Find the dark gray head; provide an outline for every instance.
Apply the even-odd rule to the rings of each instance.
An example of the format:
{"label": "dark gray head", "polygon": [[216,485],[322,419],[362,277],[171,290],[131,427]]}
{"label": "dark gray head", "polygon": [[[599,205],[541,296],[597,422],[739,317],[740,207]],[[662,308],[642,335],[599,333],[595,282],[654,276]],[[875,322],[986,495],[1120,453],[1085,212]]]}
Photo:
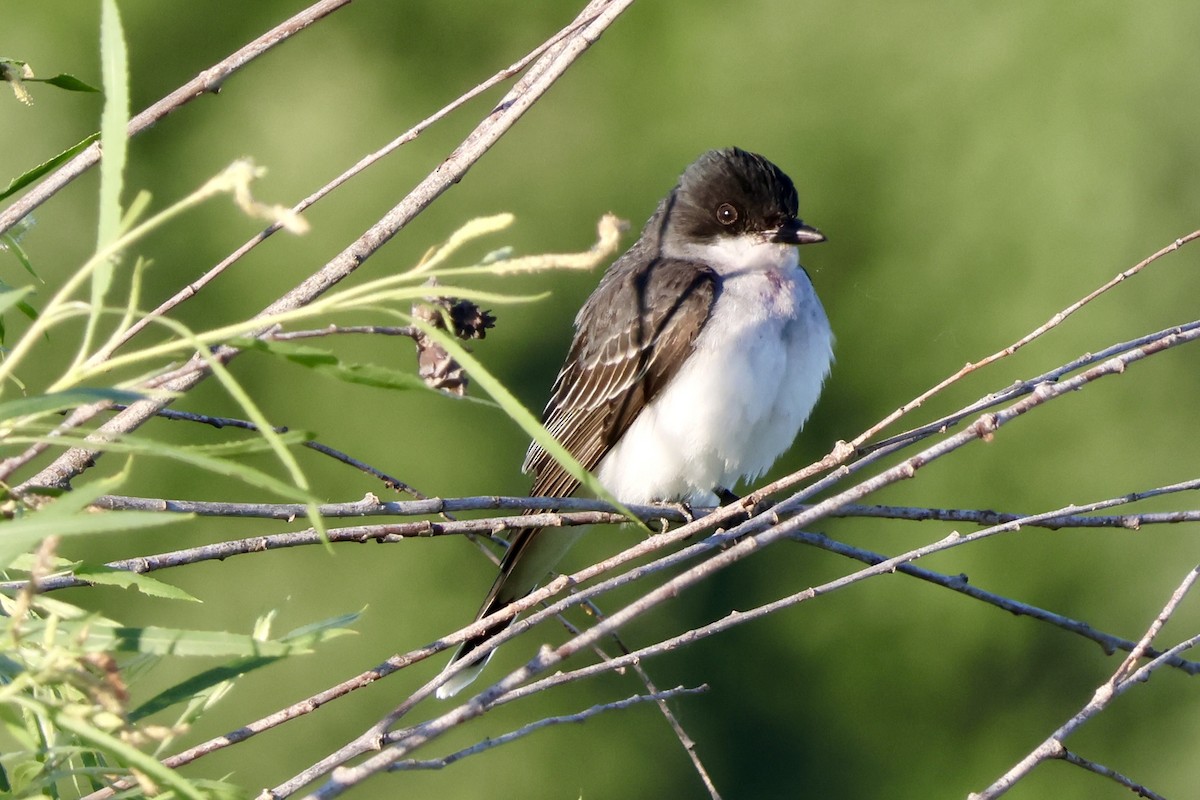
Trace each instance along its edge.
{"label": "dark gray head", "polygon": [[669,235],[685,237],[688,241],[715,242],[725,238],[750,235],[781,244],[804,244],[825,241],[825,236],[798,219],[798,197],[793,182],[783,171],[762,156],[733,147],[706,152],[687,168],[669,200]]}

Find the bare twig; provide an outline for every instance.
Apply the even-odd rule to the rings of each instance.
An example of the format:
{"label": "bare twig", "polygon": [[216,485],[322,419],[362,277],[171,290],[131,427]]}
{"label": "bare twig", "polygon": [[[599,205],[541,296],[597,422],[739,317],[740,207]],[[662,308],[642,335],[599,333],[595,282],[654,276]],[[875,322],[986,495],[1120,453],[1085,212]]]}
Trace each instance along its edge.
{"label": "bare twig", "polygon": [[1195,567],[1188,573],[1148,628],[1136,647],[1104,684],[1097,688],[1091,700],[1078,712],[1012,768],[982,792],[969,794],[969,800],[993,800],[1003,795],[1038,765],[1047,759],[1064,757],[1065,747],[1064,740],[1076,730],[1110,705],[1113,700],[1137,683],[1147,680],[1154,671],[1166,663],[1165,657],[1200,643],[1200,636],[1194,637],[1172,648],[1135,671],[1131,671],[1134,664],[1144,656],[1152,640],[1175,611],[1200,576],[1200,567]]}
{"label": "bare twig", "polygon": [[1125,788],[1148,800],[1165,800],[1167,799],[1122,774],[1105,766],[1080,756],[1063,747],[1061,752],[1057,757],[1074,765],[1108,778],[1116,782]]}
{"label": "bare twig", "polygon": [[392,770],[441,769],[465,758],[524,737],[534,732],[551,726],[569,723],[580,723],[607,711],[625,709],[648,702],[664,703],[668,700],[683,696],[700,694],[708,690],[707,684],[692,688],[678,687],[669,690],[653,691],[645,695],[633,695],[623,700],[598,704],[577,713],[546,718],[530,723],[518,729],[497,737],[490,737],[474,745],[438,759],[399,762],[391,766]]}
{"label": "bare twig", "polygon": [[[481,510],[618,511],[613,505],[605,501],[585,498],[524,497],[491,495],[456,498],[425,498],[415,501],[383,501],[371,494],[357,501],[319,505],[321,517],[334,518],[373,516],[419,516]],[[236,518],[291,520],[307,516],[308,507],[298,503],[263,503],[185,500],[107,495],[99,498],[92,504],[95,508],[116,511],[152,511]],[[964,523],[987,526],[1027,519],[1027,514],[980,509],[963,509],[849,504],[828,516],[839,518],[871,518]],[[1148,525],[1174,524],[1200,521],[1200,510],[1102,515],[1069,514],[1063,517],[1037,522],[1033,526],[1054,530],[1069,528],[1121,528],[1136,530]],[[675,504],[626,506],[642,521],[688,522],[712,514],[716,509],[700,507],[690,508],[688,515]],[[810,509],[812,504],[799,504],[783,510],[789,513],[798,513]],[[1157,489],[1138,493],[1130,502],[1156,496]]]}
{"label": "bare twig", "polygon": [[928,400],[948,387],[975,371],[1010,355],[1050,331],[1093,300],[1139,272],[1162,257],[1199,238],[1200,230],[1196,230],[1180,238],[1129,268],[1119,273],[1104,284],[1055,314],[1043,324],[1015,342],[976,362],[969,362],[957,372],[889,415],[855,439],[852,444],[857,447],[902,416],[924,404]]}
{"label": "bare twig", "polygon": [[[1119,650],[1133,652],[1138,643],[1101,632],[1084,622],[1068,618],[1050,611],[984,590],[970,584],[966,575],[949,576],[907,563],[896,568],[899,572],[952,590],[989,604],[1015,615],[1030,617],[1095,641],[1110,655]],[[824,535],[805,532],[791,534],[794,540],[870,564],[877,564],[887,560],[887,556],[858,548],[830,539]],[[1192,675],[1200,674],[1200,663],[1179,658],[1170,664]],[[1145,652],[1152,656],[1162,655],[1159,651],[1149,648]],[[1040,523],[1047,526],[1054,521]]]}
{"label": "bare twig", "polygon": [[[553,527],[619,523],[628,521],[622,514],[609,512],[576,512],[567,514],[547,513],[501,518],[439,522],[428,520],[403,523],[389,523],[328,529],[324,534],[312,528],[303,531],[260,536],[115,561],[106,564],[109,568],[138,573],[145,573],[168,568],[214,560],[224,560],[234,556],[286,548],[321,544],[325,541],[332,543],[393,543],[409,538],[471,533],[492,535],[505,530],[523,527]],[[88,581],[67,573],[45,578],[39,585],[40,592],[92,585]],[[0,589],[21,588],[23,582],[0,583]]]}
{"label": "bare twig", "polygon": [[[664,697],[656,701],[660,711],[668,723],[690,760],[694,769],[712,800],[721,800],[719,791],[699,756],[696,743],[687,733],[678,719],[671,710]],[[640,660],[632,660],[631,666],[652,696],[659,692]],[[598,620],[605,616],[596,605],[590,601],[583,604],[586,611]],[[623,654],[629,655],[631,651],[618,634],[614,632],[611,637]],[[579,635],[579,630],[571,630],[572,635]]]}
{"label": "bare twig", "polygon": [[[313,440],[307,440],[300,443],[305,447],[330,457],[380,480],[389,489],[407,494],[422,500],[428,497],[405,482],[344,452]],[[235,418],[200,414],[169,409],[162,409],[157,416],[167,420],[193,422],[208,425],[220,429],[228,427],[252,431],[258,431],[258,426],[251,421]],[[290,510],[266,516],[278,519],[291,519],[307,516],[308,507],[301,504],[287,504]],[[161,506],[153,510],[180,511],[179,507],[170,504],[183,501],[166,501],[167,506]],[[285,426],[277,426],[272,429],[277,433],[286,433],[289,429]],[[231,516],[258,516],[250,513],[234,512]],[[117,404],[112,407],[121,411],[125,406]],[[204,513],[195,509],[181,513]]]}
{"label": "bare twig", "polygon": [[951,414],[878,442],[859,447],[857,453],[864,454],[883,449],[892,449],[897,445],[904,445],[943,431],[974,415],[1029,393],[1042,383],[1056,381],[1066,375],[1149,343],[1168,335],[1190,331],[1200,327],[1200,319],[1181,325],[1165,329],[1128,341],[1115,344],[1096,353],[1089,353],[1035,377],[1018,382],[1004,390],[992,393]]}

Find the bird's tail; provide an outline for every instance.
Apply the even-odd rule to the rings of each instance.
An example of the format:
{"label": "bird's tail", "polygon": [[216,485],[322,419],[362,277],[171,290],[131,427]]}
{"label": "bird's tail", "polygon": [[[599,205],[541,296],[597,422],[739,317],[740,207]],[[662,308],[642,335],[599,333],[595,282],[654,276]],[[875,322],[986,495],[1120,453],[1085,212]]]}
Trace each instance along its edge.
{"label": "bird's tail", "polygon": [[[476,617],[476,621],[485,618],[524,597],[536,588],[575,541],[582,532],[582,528],[564,528],[544,529],[529,528],[515,531],[501,564],[499,574]],[[510,618],[490,627],[482,633],[463,642],[443,671],[443,675],[460,662],[468,662],[436,690],[436,695],[440,700],[451,697],[475,680],[488,662],[494,650],[485,655],[471,655],[482,645],[508,628],[516,619]]]}
{"label": "bird's tail", "polygon": [[[463,642],[442,671],[443,676],[460,662],[466,662],[462,669],[451,676],[436,691],[437,699],[448,699],[473,682],[483,670],[496,650],[489,651],[486,655],[478,655],[472,658],[472,653],[489,640],[509,627],[516,620],[513,618],[488,629],[484,633]],[[482,618],[502,608],[506,603],[493,608],[489,605],[482,608],[477,618]]]}

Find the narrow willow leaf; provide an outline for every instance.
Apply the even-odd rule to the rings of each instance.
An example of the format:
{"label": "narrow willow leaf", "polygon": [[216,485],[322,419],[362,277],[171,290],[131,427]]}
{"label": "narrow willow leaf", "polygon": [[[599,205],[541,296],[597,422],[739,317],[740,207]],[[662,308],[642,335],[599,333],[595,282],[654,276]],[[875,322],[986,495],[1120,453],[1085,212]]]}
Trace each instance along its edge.
{"label": "narrow willow leaf", "polygon": [[357,622],[366,609],[352,612],[305,625],[295,629],[282,636],[280,640],[292,644],[316,644],[324,641],[331,636],[353,632],[348,630],[349,626]]}
{"label": "narrow willow leaf", "polygon": [[37,274],[33,267],[32,263],[27,254],[21,246],[17,238],[10,231],[0,235],[0,250],[10,252],[30,275],[40,282],[44,282]]}
{"label": "narrow willow leaf", "polygon": [[182,589],[147,575],[129,571],[115,569],[105,566],[85,566],[72,569],[73,575],[92,584],[117,586],[125,588],[133,588],[149,596],[195,602],[201,602],[199,599]]}
{"label": "narrow willow leaf", "polygon": [[396,390],[416,390],[433,391],[418,377],[411,373],[371,364],[355,363],[345,363],[332,353],[320,348],[292,343],[246,338],[233,342],[234,346],[270,353],[282,357],[295,364],[345,382]]}
{"label": "narrow willow leaf", "polygon": [[158,712],[179,704],[192,701],[195,697],[225,682],[230,681],[244,674],[279,661],[283,656],[265,656],[240,659],[202,672],[161,692],[148,700],[128,714],[129,722],[134,723]]}
{"label": "narrow willow leaf", "polygon": [[75,76],[67,73],[61,73],[49,78],[39,78],[27,79],[27,82],[42,82],[69,91],[99,93],[101,90],[88,84]]}
{"label": "narrow willow leaf", "polygon": [[[271,445],[263,439],[256,437],[242,440],[195,445],[185,445],[182,449],[200,454],[218,457],[227,457],[237,455],[255,454],[271,450]],[[298,430],[276,431],[281,441],[289,445],[301,444],[314,438],[314,434],[310,431]]]}
{"label": "narrow willow leaf", "polygon": [[[189,702],[195,697],[227,681],[280,660],[281,656],[254,656],[234,661],[200,673],[158,694],[130,713],[130,721],[135,722],[157,712],[180,703]],[[280,641],[296,645],[310,644],[314,645],[350,631],[345,629],[360,617],[362,612],[354,612],[303,626],[283,636]]]}
{"label": "narrow willow leaf", "polygon": [[[120,238],[122,216],[121,199],[128,148],[127,128],[130,114],[128,59],[126,44],[116,0],[102,0],[100,34],[101,69],[106,100],[102,111],[100,136],[101,148],[99,210],[96,251],[101,252]],[[80,363],[91,349],[105,301],[112,284],[117,255],[95,260],[91,278],[90,309],[86,328],[76,363]]]}
{"label": "narrow willow leaf", "polygon": [[[261,641],[251,635],[220,631],[178,629],[155,626],[141,627],[113,626],[91,620],[55,621],[59,636],[73,637],[86,652],[116,652],[189,657],[279,657],[310,652],[315,639],[293,642],[278,640]],[[46,622],[39,620],[27,620],[22,627],[28,637],[35,639],[43,635]],[[329,638],[349,631],[329,631],[324,638]]]}
{"label": "narrow willow leaf", "polygon": [[143,399],[143,395],[124,390],[95,388],[78,388],[65,391],[30,397],[0,403],[0,421],[12,419],[19,417],[55,413],[91,403],[106,401],[128,404]]}
{"label": "narrow willow leaf", "polygon": [[5,288],[0,291],[0,314],[4,313],[9,309],[22,303],[24,298],[33,291],[32,285],[18,288]]}
{"label": "narrow willow leaf", "polygon": [[[100,134],[103,156],[100,167],[100,189],[98,249],[102,249],[117,238],[121,216],[120,198],[128,148],[127,128],[129,117],[129,80],[126,44],[116,0],[101,0],[101,65],[105,95]],[[93,280],[93,305],[99,305],[106,293],[111,276],[111,264],[96,270]]]}
{"label": "narrow willow leaf", "polygon": [[89,146],[99,138],[99,134],[91,134],[80,142],[11,180],[8,186],[0,192],[0,200],[4,199],[39,179]]}
{"label": "narrow willow leaf", "polygon": [[[18,556],[34,547],[48,535],[68,536],[120,532],[172,523],[192,518],[191,514],[166,514],[150,512],[119,512],[84,514],[63,518],[40,512],[0,523],[0,569],[9,564]],[[48,506],[53,508],[60,500]]]}

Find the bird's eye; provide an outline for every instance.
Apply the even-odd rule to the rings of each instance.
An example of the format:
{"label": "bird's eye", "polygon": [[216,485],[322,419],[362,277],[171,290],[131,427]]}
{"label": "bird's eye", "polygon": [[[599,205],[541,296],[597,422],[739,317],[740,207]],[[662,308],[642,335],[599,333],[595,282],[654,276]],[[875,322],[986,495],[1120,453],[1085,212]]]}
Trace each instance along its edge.
{"label": "bird's eye", "polygon": [[716,210],[716,218],[720,224],[727,226],[732,224],[738,220],[738,211],[731,203],[722,203]]}

